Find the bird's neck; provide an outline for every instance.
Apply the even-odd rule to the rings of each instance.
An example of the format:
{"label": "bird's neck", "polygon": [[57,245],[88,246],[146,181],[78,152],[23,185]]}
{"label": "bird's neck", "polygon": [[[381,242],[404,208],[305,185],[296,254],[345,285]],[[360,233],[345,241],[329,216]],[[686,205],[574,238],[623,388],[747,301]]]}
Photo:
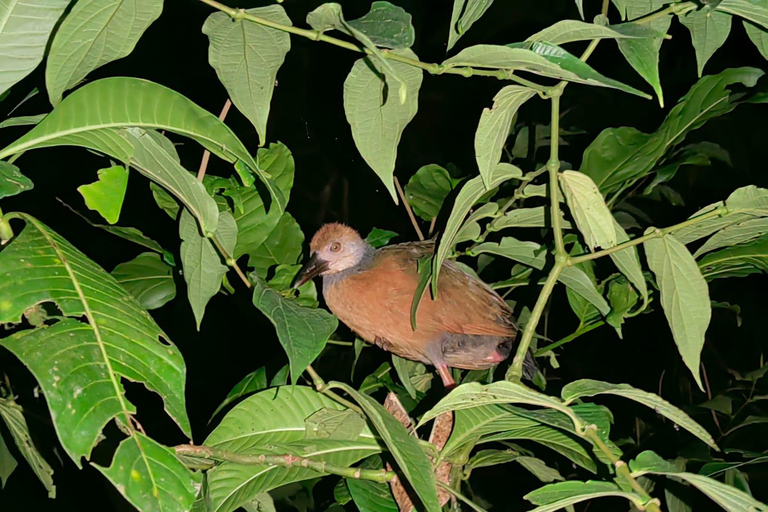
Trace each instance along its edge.
{"label": "bird's neck", "polygon": [[363,253],[360,259],[355,265],[344,270],[333,274],[323,276],[323,284],[324,288],[337,283],[343,280],[347,277],[368,270],[372,267],[374,260],[376,249],[366,242]]}

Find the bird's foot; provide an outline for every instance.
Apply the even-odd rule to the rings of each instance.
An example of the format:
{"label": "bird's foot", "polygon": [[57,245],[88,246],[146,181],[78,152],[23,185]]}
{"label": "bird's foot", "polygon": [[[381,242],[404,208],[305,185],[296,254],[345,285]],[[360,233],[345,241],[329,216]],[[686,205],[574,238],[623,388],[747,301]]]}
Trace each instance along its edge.
{"label": "bird's foot", "polygon": [[456,387],[456,383],[451,374],[450,370],[445,363],[436,365],[437,372],[441,378],[445,388],[450,391]]}

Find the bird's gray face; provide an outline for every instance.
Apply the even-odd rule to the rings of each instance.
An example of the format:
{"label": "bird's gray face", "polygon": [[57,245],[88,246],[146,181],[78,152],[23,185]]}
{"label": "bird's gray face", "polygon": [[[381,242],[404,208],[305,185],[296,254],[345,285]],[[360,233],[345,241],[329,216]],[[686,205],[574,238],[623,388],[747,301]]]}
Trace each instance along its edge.
{"label": "bird's gray face", "polygon": [[309,280],[319,275],[330,275],[338,273],[353,267],[360,263],[366,253],[366,243],[355,230],[340,224],[329,224],[322,227],[314,237],[310,245],[311,254],[310,258],[294,279],[294,287],[298,287]]}

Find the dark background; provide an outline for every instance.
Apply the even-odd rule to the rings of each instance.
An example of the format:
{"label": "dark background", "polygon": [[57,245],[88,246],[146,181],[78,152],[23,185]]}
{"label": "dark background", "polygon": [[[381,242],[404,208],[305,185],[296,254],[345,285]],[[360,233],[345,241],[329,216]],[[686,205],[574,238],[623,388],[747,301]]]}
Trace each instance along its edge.
{"label": "dark background", "polygon": [[[355,149],[342,106],[342,83],[358,54],[293,36],[291,49],[279,73],[268,126],[268,142],[281,141],[292,151],[296,164],[296,178],[289,209],[309,237],[322,222],[342,220],[366,234],[373,226],[398,232],[397,242],[416,238],[402,206],[398,207]],[[269,323],[251,306],[249,294],[240,286],[235,297],[218,295],[208,305],[201,332],[197,332],[180,276],[177,299],[152,314],[183,352],[188,368],[187,403],[196,443],[201,443],[211,428],[210,415],[234,384],[257,367],[265,365],[270,378],[287,361]],[[631,383],[680,405],[705,402],[682,363],[657,302],[656,311],[625,323],[623,341],[608,326],[599,329],[560,349],[560,369],[547,371],[552,389],[581,377]],[[227,95],[207,61],[207,40],[200,28],[212,9],[199,2],[167,1],[161,18],[152,25],[130,56],[93,72],[87,80],[111,76],[133,76],[153,80],[182,93],[207,110],[219,114]],[[3,200],[3,211],[21,210],[35,215],[108,270],[138,255],[143,249],[87,225],[54,199],[59,198],[100,222],[85,206],[75,187],[92,181],[106,160],[76,147],[31,151],[16,163],[35,183],[35,191]],[[399,148],[396,174],[404,184],[421,165],[453,163],[466,174],[476,173],[472,140],[480,113],[503,84],[495,79],[425,76],[416,117],[406,130]],[[587,134],[570,137],[560,156],[577,169],[585,146],[605,127],[630,125],[644,131],[655,130],[673,105],[696,80],[696,63],[688,32],[675,20],[662,50],[660,67],[666,107],[610,89],[569,84],[562,101],[563,127],[583,129]],[[44,403],[32,397],[34,380],[9,352],[0,349],[0,369],[8,375],[21,404],[30,412],[30,423],[39,446],[55,470],[58,499],[50,501],[23,459],[0,495],[0,510],[132,510],[92,466],[79,471],[57,445]],[[708,123],[685,141],[714,141],[730,151],[733,169],[719,163],[707,168],[687,168],[671,182],[687,201],[679,207],[649,202],[645,205],[659,227],[677,223],[704,205],[724,198],[733,190],[748,183],[767,187],[766,106],[746,106]],[[711,298],[741,305],[743,325],[737,328],[732,314],[715,309],[703,356],[713,390],[723,389],[730,368],[745,372],[757,368],[765,348],[763,292],[767,279],[762,275],[713,282]],[[518,41],[563,18],[579,18],[572,1],[496,2],[459,42],[458,49],[477,43],[506,43]],[[651,411],[624,401],[604,400],[617,416],[612,438],[635,437],[636,420],[650,427],[642,433],[643,446],[671,459],[693,442],[691,436],[662,424]],[[132,172],[120,225],[137,227],[169,249],[178,252],[177,225],[154,205],[146,179]],[[477,470],[472,480],[473,490],[497,510],[528,509],[520,497],[539,483],[515,464]],[[414,50],[425,63],[444,60],[451,2],[393,1],[412,14],[417,36]],[[746,64],[766,69],[765,62],[747,38],[740,22],[734,22],[731,36],[705,67],[706,75]],[[138,385],[126,385],[149,434],[167,444],[184,443],[184,437],[163,414],[159,399]],[[602,41],[589,63],[604,74],[649,92],[650,88],[630,69],[612,41]],[[578,324],[561,288],[556,291],[546,321],[548,337],[555,340],[573,331]],[[314,365],[326,379],[348,379],[353,356],[351,348],[330,347]],[[254,153],[259,143],[253,126],[233,107],[226,122]],[[34,87],[44,85],[42,68],[16,87],[0,108],[3,117]],[[364,350],[355,375],[355,384],[389,357],[380,350]],[[744,448],[765,450],[766,426],[749,427],[734,444]],[[531,100],[524,108],[518,121],[548,123],[549,103]],[[319,1],[287,0],[282,4],[298,27]],[[176,137],[183,163],[190,169],[198,169],[201,147]],[[39,94],[12,115],[27,115],[50,111],[45,94]],[[327,507],[335,479],[327,479],[316,488],[317,511]],[[750,484],[757,499],[768,500],[765,475],[753,469]],[[342,2],[347,19],[357,18],[369,10],[369,2]],[[509,297],[532,306],[539,289],[518,290]],[[590,505],[589,510],[627,510],[626,503],[608,500]],[[111,453],[120,434],[114,435],[95,452],[101,464],[110,462],[100,452]],[[0,130],[3,147],[23,133],[25,127]],[[563,459],[553,458],[563,474],[586,480],[589,474],[571,471]],[[230,165],[212,158],[209,173],[229,175]],[[700,498],[693,510],[716,509],[706,498]],[[255,7],[264,3],[242,1],[236,7]],[[577,44],[568,47],[577,56],[584,47]],[[546,147],[536,155],[538,163],[546,159]],[[588,19],[595,14],[591,2],[586,2]],[[709,415],[695,417],[711,428]]]}

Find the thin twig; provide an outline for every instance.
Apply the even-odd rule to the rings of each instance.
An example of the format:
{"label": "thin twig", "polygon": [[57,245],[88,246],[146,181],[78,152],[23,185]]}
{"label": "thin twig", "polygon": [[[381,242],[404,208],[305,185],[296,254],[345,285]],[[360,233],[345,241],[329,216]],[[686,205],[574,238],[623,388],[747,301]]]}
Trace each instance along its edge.
{"label": "thin twig", "polygon": [[[210,157],[210,151],[206,149],[203,154],[197,176],[198,181],[202,182],[204,178]],[[228,97],[225,103],[219,116],[219,121],[224,121],[231,106],[231,101]]]}
{"label": "thin twig", "polygon": [[421,241],[425,239],[423,234],[420,228],[413,212],[405,196],[402,188],[397,177],[395,175],[394,179],[394,183],[398,194],[405,208],[405,209],[418,236]]}
{"label": "thin twig", "polygon": [[[707,373],[704,364],[700,363],[708,401],[712,401],[712,395]],[[714,409],[710,409],[711,414],[715,424],[718,428],[718,432],[722,433],[721,426],[717,417],[716,411]]]}
{"label": "thin twig", "polygon": [[600,320],[593,323],[588,324],[585,326],[581,327],[571,334],[551,344],[537,350],[534,354],[535,358],[541,356],[552,350],[570,342],[591,331],[606,324],[604,320]]}
{"label": "thin twig", "polygon": [[349,401],[343,398],[331,390],[319,374],[314,369],[310,364],[306,369],[306,371],[310,376],[314,386],[318,392],[327,396],[338,403],[363,415],[363,412],[361,408]]}

